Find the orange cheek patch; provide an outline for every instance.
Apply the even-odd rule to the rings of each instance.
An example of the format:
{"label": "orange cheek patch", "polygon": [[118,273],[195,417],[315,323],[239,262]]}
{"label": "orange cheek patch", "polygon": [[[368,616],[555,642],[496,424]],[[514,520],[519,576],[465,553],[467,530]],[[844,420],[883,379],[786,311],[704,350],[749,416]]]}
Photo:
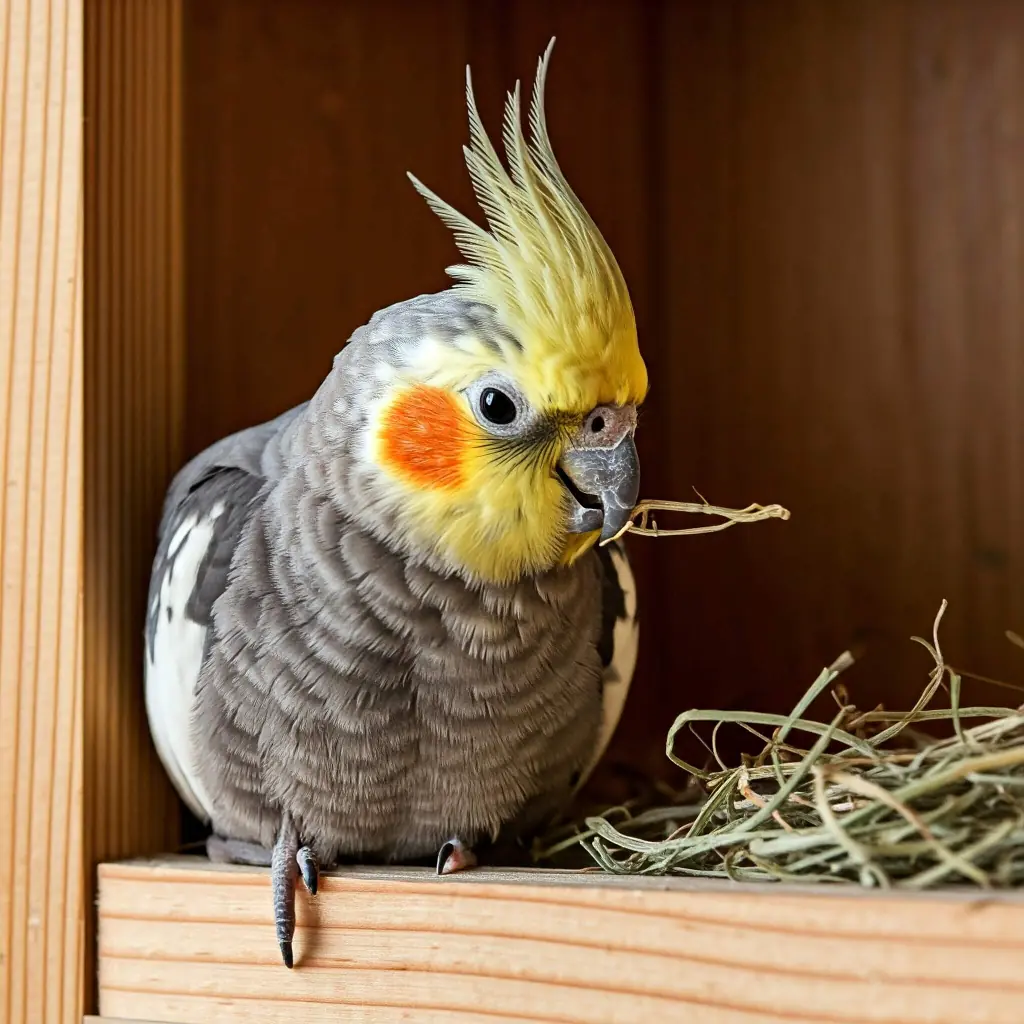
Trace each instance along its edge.
{"label": "orange cheek patch", "polygon": [[417,384],[400,396],[385,412],[380,434],[382,458],[387,465],[418,485],[437,488],[457,488],[463,484],[465,476],[464,459],[469,440],[466,419],[454,395],[442,389]]}

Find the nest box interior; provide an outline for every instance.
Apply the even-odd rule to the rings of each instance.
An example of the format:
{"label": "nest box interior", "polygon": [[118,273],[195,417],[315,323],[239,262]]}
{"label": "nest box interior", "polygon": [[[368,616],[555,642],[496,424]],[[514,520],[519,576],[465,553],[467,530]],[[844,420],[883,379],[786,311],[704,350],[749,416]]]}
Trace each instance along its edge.
{"label": "nest box interior", "polygon": [[85,437],[84,813],[86,864],[175,849],[182,839],[180,807],[151,748],[141,695],[142,621],[159,509],[168,480],[185,459],[228,432],[260,422],[311,396],[349,335],[379,307],[445,286],[455,245],[405,177],[409,170],[466,212],[476,212],[461,149],[468,137],[464,90],[467,63],[486,124],[496,137],[506,89],[532,79],[539,53],[556,36],[546,107],[556,155],[624,268],[653,385],[639,427],[643,497],[692,499],[694,488],[715,505],[781,502],[793,517],[704,537],[629,541],[639,580],[640,665],[602,783],[613,798],[637,776],[674,776],[663,742],[675,714],[697,705],[787,711],[823,666],[851,646],[861,658],[846,682],[858,705],[911,703],[931,664],[909,637],[928,633],[941,600],[951,601],[942,636],[951,661],[988,676],[1020,678],[1021,656],[1003,632],[1024,627],[1024,484],[1024,5],[992,0],[690,0],[537,2],[252,0],[100,0],[85,5]]}
{"label": "nest box interior", "polygon": [[[1024,230],[1024,10],[986,1],[984,18],[960,3],[464,3],[219,2],[97,6],[86,27],[87,484],[87,759],[97,815],[114,814],[104,787],[141,809],[162,774],[148,754],[139,680],[144,596],[159,505],[170,475],[186,458],[227,433],[269,418],[311,395],[349,335],[379,307],[448,285],[444,269],[458,257],[449,234],[407,182],[409,169],[462,209],[475,211],[461,149],[467,138],[465,67],[470,63],[485,122],[496,135],[506,88],[532,80],[538,54],[556,36],[548,93],[549,122],[560,163],[622,262],[653,384],[641,421],[642,496],[691,499],[695,488],[716,505],[782,502],[794,517],[705,537],[629,541],[639,577],[641,652],[636,682],[608,760],[646,774],[671,772],[662,744],[674,714],[697,705],[787,710],[822,667],[850,646],[862,657],[847,681],[858,704],[908,702],[919,692],[930,662],[909,636],[928,632],[942,598],[951,600],[943,637],[951,660],[989,676],[1019,672],[1018,653],[1002,635],[1024,619],[1021,463]],[[129,737],[138,769],[119,779],[101,767],[115,737]],[[127,825],[108,852],[140,853]],[[178,828],[168,815],[156,838],[170,844]]]}

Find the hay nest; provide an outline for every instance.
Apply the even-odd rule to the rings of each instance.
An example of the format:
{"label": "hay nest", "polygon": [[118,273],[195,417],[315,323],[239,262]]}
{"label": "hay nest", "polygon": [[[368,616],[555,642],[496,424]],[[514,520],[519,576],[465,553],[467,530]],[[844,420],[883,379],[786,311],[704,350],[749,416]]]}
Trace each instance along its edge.
{"label": "hay nest", "polygon": [[[534,860],[547,863],[576,846],[586,851],[600,870],[620,874],[662,874],[719,877],[742,881],[828,882],[919,889],[954,883],[990,888],[1014,886],[1024,881],[1024,708],[960,706],[962,674],[944,661],[938,637],[945,601],[935,621],[931,641],[914,638],[931,652],[935,663],[922,694],[910,711],[857,710],[836,678],[854,661],[848,652],[822,673],[788,715],[691,709],[676,719],[667,737],[666,754],[704,790],[699,801],[618,807],[556,831],[534,845]],[[764,744],[759,753],[730,768],[718,757],[716,740],[722,725],[741,726]],[[717,767],[706,771],[679,758],[674,752],[676,736],[700,723],[711,723],[708,746]],[[814,700],[830,689],[839,707],[829,722],[805,717]],[[922,733],[915,725],[948,721],[952,731],[942,739]],[[931,707],[941,691],[944,707]]]}

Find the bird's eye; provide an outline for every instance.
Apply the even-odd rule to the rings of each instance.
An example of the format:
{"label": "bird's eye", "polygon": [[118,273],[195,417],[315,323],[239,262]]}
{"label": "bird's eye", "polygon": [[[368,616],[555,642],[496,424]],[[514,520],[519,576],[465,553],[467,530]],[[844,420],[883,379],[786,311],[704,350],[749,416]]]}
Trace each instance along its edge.
{"label": "bird's eye", "polygon": [[517,412],[516,406],[512,399],[502,391],[492,387],[487,387],[480,395],[479,404],[481,413],[486,420],[497,425],[508,425],[515,420]]}

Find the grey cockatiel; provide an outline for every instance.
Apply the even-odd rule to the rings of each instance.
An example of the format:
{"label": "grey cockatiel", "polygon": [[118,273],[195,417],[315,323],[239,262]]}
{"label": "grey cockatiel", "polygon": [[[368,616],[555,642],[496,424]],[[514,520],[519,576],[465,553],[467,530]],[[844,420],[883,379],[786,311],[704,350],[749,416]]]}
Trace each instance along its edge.
{"label": "grey cockatiel", "polygon": [[623,529],[637,497],[639,473],[633,434],[647,383],[628,292],[614,257],[557,167],[543,117],[543,85],[550,47],[539,67],[531,110],[531,142],[521,134],[518,90],[509,97],[505,132],[510,174],[503,169],[481,125],[470,88],[471,141],[466,160],[490,229],[485,232],[412,179],[454,234],[468,264],[450,269],[456,286],[383,309],[354,333],[310,402],[213,445],[180,470],[167,496],[153,571],[146,636],[146,702],[157,751],[185,802],[212,827],[210,856],[271,865],[279,943],[291,967],[296,876],[315,893],[319,869],[345,858],[400,860],[436,856],[440,873],[471,865],[474,845],[527,834],[560,808],[598,760],[618,719],[636,656],[635,592],[627,558],[619,542],[597,547]]}

